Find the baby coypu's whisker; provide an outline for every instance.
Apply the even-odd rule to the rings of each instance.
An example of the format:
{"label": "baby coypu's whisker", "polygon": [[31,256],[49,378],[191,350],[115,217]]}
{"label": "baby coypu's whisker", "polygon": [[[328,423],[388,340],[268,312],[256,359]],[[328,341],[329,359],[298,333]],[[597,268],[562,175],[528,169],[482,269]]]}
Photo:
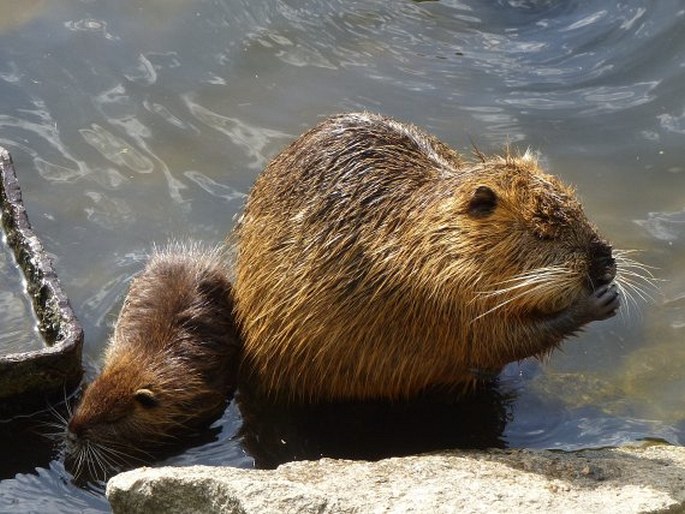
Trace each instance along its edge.
{"label": "baby coypu's whisker", "polygon": [[112,445],[108,445],[98,444],[97,446],[99,454],[103,461],[115,465],[120,465],[126,463],[139,462],[144,464],[145,460],[131,452],[118,449]]}
{"label": "baby coypu's whisker", "polygon": [[63,442],[66,431],[67,421],[57,420],[55,421],[48,421],[40,422],[38,432],[42,436],[54,442],[59,443]]}
{"label": "baby coypu's whisker", "polygon": [[140,465],[150,461],[142,458],[143,452],[137,451],[131,453],[130,448],[120,446],[120,441],[114,440],[88,441],[88,440],[79,441],[78,447],[73,449],[70,455],[72,460],[71,471],[75,478],[79,479],[106,480],[113,474],[117,472],[124,466]]}
{"label": "baby coypu's whisker", "polygon": [[89,445],[89,452],[87,462],[89,464],[88,471],[91,477],[97,479],[106,480],[107,470],[114,464],[104,456],[100,445]]}

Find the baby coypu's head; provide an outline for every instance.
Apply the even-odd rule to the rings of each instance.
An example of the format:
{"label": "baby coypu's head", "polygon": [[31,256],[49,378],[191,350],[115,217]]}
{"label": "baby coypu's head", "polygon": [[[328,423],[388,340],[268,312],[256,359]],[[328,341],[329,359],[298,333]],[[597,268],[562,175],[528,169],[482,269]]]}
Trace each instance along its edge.
{"label": "baby coypu's head", "polygon": [[192,368],[194,364],[171,358],[167,360],[164,355],[148,356],[122,354],[117,356],[92,383],[85,387],[81,400],[68,424],[68,435],[72,443],[86,442],[130,453],[134,457],[138,449],[148,450],[172,442],[179,433],[195,428],[220,414],[226,403],[226,390],[212,385]]}
{"label": "baby coypu's head", "polygon": [[153,255],[142,273],[133,280],[107,350],[102,372],[86,389],[67,426],[68,461],[74,464],[76,473],[105,474],[108,468],[125,463],[127,459],[140,459],[151,450],[173,443],[179,435],[197,429],[220,415],[235,385],[240,346],[232,315],[232,292],[222,252],[218,250],[204,250],[198,246],[175,245]]}

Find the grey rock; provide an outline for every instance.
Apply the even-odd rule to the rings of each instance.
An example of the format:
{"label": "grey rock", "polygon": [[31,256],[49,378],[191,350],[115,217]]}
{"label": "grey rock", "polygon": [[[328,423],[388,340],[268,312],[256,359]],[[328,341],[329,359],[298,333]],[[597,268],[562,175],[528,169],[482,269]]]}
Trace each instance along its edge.
{"label": "grey rock", "polygon": [[526,450],[454,451],[370,462],[326,459],[288,463],[269,471],[206,466],[142,468],[117,475],[109,481],[106,493],[115,514],[196,513],[448,513],[514,513],[518,512],[611,513],[678,512],[685,507],[685,448],[665,446],[588,450],[573,453]]}
{"label": "grey rock", "polygon": [[46,399],[52,396],[61,399],[78,384],[82,376],[81,355],[83,340],[83,331],[61,286],[51,261],[30,224],[11,157],[8,151],[0,146],[0,228],[4,233],[26,280],[28,293],[31,299],[45,347],[37,350],[0,355],[0,415],[7,416],[24,411],[29,412],[37,406],[45,407]]}

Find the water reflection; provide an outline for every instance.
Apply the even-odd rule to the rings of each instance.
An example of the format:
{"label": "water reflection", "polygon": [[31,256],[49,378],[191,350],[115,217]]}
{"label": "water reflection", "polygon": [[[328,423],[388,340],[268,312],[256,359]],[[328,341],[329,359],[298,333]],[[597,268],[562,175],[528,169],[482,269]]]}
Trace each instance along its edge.
{"label": "water reflection", "polygon": [[105,21],[89,18],[85,19],[71,20],[64,23],[65,27],[71,31],[94,32],[109,40],[115,40],[119,37],[114,36],[107,31],[107,24]]}
{"label": "water reflection", "polygon": [[[56,268],[86,332],[85,362],[98,362],[130,277],[139,270],[152,244],[185,237],[217,243],[227,234],[258,171],[282,146],[325,115],[342,110],[374,109],[423,126],[467,153],[472,139],[486,151],[500,150],[507,141],[540,150],[552,170],[577,187],[589,215],[617,248],[641,250],[639,260],[658,269],[663,296],[636,309],[628,318],[593,325],[543,364],[515,365],[499,384],[515,396],[501,440],[512,446],[569,448],[615,444],[651,436],[683,442],[682,341],[685,252],[683,245],[683,174],[685,10],[678,0],[650,3],[628,0],[623,3],[537,0],[342,1],[141,0],[67,2],[60,0],[7,4],[0,20],[0,144],[12,151],[33,226],[54,258]],[[69,488],[57,461],[28,457],[15,471],[37,470],[0,483],[0,496],[30,510],[71,512],[87,505],[105,511],[103,500]],[[242,419],[234,404],[219,422],[219,439],[170,458],[167,462],[252,465],[236,435]],[[435,416],[446,427],[455,427],[457,418]],[[11,315],[0,312],[0,324],[7,328]]]}
{"label": "water reflection", "polygon": [[84,488],[76,488],[68,479],[68,475],[59,461],[52,461],[44,467],[40,467],[30,472],[17,474],[14,478],[0,481],[0,511],[7,512],[17,512],[66,513],[81,512],[90,514],[98,512],[106,513],[112,511],[104,495],[104,487],[89,486]]}
{"label": "water reflection", "polygon": [[79,129],[80,133],[87,143],[91,145],[107,159],[116,165],[123,166],[137,173],[151,173],[153,167],[152,162],[130,145],[110,132],[96,124],[93,124],[90,129]]}
{"label": "water reflection", "polygon": [[502,448],[506,446],[502,435],[508,416],[509,404],[513,401],[491,384],[460,400],[449,392],[432,392],[411,401],[340,402],[329,404],[302,406],[279,405],[243,389],[237,399],[243,421],[239,436],[244,447],[259,468],[272,468],[292,460],[308,460],[326,457],[372,460],[451,448]]}
{"label": "water reflection", "polygon": [[42,338],[38,331],[37,321],[33,313],[33,309],[27,294],[23,277],[17,267],[10,249],[7,245],[4,237],[0,237],[0,318],[1,322],[0,337],[0,355],[8,354],[40,349],[44,347]]}
{"label": "water reflection", "polygon": [[645,229],[656,239],[672,243],[682,239],[685,234],[685,210],[676,212],[649,212],[647,218],[643,220],[636,220],[637,224]]}
{"label": "water reflection", "polygon": [[45,8],[47,2],[44,0],[29,0],[20,2],[6,2],[3,6],[3,14],[0,18],[0,34],[21,28],[21,26],[29,22],[35,17],[41,14]]}
{"label": "water reflection", "polygon": [[194,101],[192,97],[185,95],[184,100],[191,114],[199,121],[225,135],[232,143],[240,148],[250,160],[249,167],[260,171],[266,164],[265,148],[271,148],[275,141],[280,141],[280,145],[284,145],[287,140],[294,136],[277,131],[251,125],[239,119],[228,117],[212,111]]}

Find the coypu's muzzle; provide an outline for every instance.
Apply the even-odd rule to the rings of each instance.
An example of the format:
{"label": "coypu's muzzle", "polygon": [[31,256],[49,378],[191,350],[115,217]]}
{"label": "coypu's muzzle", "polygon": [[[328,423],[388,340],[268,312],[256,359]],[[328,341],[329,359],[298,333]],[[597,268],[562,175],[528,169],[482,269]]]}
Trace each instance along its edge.
{"label": "coypu's muzzle", "polygon": [[604,241],[595,238],[590,244],[590,260],[589,279],[592,290],[595,290],[604,285],[611,283],[615,277],[617,269],[615,260],[612,254],[612,247]]}

